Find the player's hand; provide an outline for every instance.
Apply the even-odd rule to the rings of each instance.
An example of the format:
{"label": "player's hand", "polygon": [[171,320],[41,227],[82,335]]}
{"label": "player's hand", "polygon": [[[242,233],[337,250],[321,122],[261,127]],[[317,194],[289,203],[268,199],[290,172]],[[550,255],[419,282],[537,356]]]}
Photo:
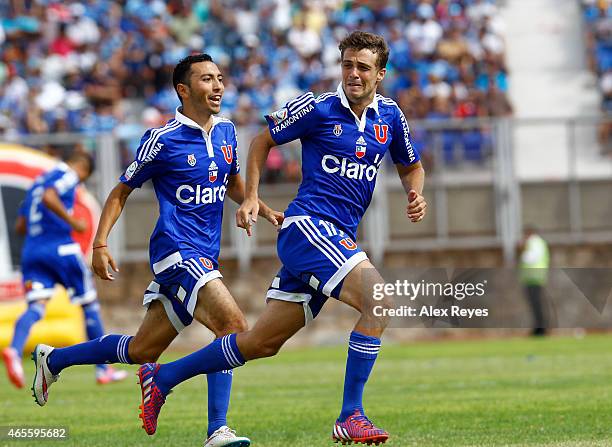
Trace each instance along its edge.
{"label": "player's hand", "polygon": [[427,204],[423,196],[419,194],[414,190],[410,190],[408,194],[408,198],[407,215],[409,219],[413,222],[417,222],[421,221],[424,217],[426,213]]}
{"label": "player's hand", "polygon": [[74,218],[72,219],[71,220],[70,225],[74,231],[78,233],[82,233],[86,231],[87,229],[87,221],[83,219],[78,219]]}
{"label": "player's hand", "polygon": [[274,210],[270,208],[261,211],[260,214],[263,217],[276,227],[275,228],[279,231],[284,220],[284,213],[279,211]]}
{"label": "player's hand", "polygon": [[242,203],[238,210],[236,214],[236,225],[240,228],[244,228],[246,231],[249,238],[252,234],[251,226],[256,223],[259,210],[259,203],[257,198],[246,198]]}
{"label": "player's hand", "polygon": [[110,253],[106,247],[102,247],[93,250],[92,261],[92,265],[93,269],[97,276],[104,280],[108,280],[111,281],[115,279],[111,272],[109,272],[109,265],[114,272],[120,272],[115,262]]}

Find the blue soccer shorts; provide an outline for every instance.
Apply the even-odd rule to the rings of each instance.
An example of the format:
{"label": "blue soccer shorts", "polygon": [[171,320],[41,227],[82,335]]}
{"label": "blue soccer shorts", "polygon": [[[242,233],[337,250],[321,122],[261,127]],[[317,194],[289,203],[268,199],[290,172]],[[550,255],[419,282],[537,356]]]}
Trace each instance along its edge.
{"label": "blue soccer shorts", "polygon": [[144,294],[143,306],[148,307],[152,301],[159,300],[163,305],[169,319],[176,330],[180,332],[193,321],[193,314],[197,301],[198,292],[205,284],[214,279],[223,277],[218,270],[217,261],[204,256],[183,259],[156,274],[154,279],[149,285]]}
{"label": "blue soccer shorts", "polygon": [[277,251],[283,266],[273,281],[267,293],[267,299],[274,299],[299,303],[303,303],[307,323],[317,316],[328,297],[339,299],[343,281],[353,268],[363,261],[368,259],[366,254],[349,236],[330,222],[310,216],[294,216],[285,218],[277,242]]}
{"label": "blue soccer shorts", "polygon": [[75,243],[67,243],[69,244],[41,246],[36,250],[28,250],[22,260],[22,274],[28,302],[50,299],[54,294],[55,285],[60,284],[65,288],[73,303],[81,305],[88,304],[96,300],[97,295],[91,271],[86,264],[79,245]]}

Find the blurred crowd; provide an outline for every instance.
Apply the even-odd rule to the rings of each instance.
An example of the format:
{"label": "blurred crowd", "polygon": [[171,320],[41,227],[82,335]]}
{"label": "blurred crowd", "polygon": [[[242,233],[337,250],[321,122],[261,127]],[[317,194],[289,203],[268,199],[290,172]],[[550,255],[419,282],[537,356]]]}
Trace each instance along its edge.
{"label": "blurred crowd", "polygon": [[[588,60],[591,70],[597,75],[599,88],[602,97],[601,108],[606,115],[612,113],[612,0],[582,0],[582,9],[586,27],[586,38],[588,53]],[[605,153],[612,154],[612,122],[607,121],[601,124],[599,131],[599,139]]]}
{"label": "blurred crowd", "polygon": [[[319,93],[335,89],[340,76],[338,41],[354,28],[373,31],[385,36],[392,50],[382,93],[395,99],[410,121],[505,116],[513,112],[507,97],[508,71],[505,62],[504,28],[494,0],[88,0],[72,1],[38,0],[7,0],[0,2],[0,133],[23,134],[67,131],[91,133],[112,131],[121,136],[164,123],[179,103],[171,83],[172,69],[179,59],[193,52],[209,52],[226,76],[222,113],[241,126],[261,125],[264,114],[307,89]],[[475,159],[480,159],[488,137],[479,130],[444,132],[438,139],[444,147],[444,157],[450,161],[457,146]],[[283,151],[271,157],[272,178],[282,178],[287,165]],[[430,132],[412,130],[417,148],[425,152],[432,143]],[[295,166],[287,169],[287,176],[295,175]]]}

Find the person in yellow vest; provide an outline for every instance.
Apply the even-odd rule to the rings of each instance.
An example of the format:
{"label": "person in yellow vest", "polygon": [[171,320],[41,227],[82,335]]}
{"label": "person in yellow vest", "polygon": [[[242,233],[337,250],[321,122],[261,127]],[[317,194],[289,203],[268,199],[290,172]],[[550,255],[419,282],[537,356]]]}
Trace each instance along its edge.
{"label": "person in yellow vest", "polygon": [[547,325],[542,296],[542,291],[547,282],[550,263],[549,247],[547,243],[541,236],[537,234],[535,228],[530,226],[525,229],[525,235],[520,247],[519,276],[521,284],[524,286],[528,302],[531,308],[533,316],[533,329],[531,333],[534,336],[542,336],[546,335],[547,329]]}

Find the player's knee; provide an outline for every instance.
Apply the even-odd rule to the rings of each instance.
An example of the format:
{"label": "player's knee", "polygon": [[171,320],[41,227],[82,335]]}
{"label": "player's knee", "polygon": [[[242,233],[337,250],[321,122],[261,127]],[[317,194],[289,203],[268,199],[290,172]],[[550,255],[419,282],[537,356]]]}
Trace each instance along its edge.
{"label": "player's knee", "polygon": [[388,320],[389,310],[395,307],[393,299],[389,296],[385,296],[378,299],[374,299],[371,297],[365,297],[362,301],[361,309],[359,309],[363,318],[370,320]]}
{"label": "player's knee", "polygon": [[241,351],[246,360],[253,360],[258,358],[271,357],[277,354],[282,346],[283,342],[271,339],[263,338],[252,331],[243,334],[240,345]]}
{"label": "player's knee", "polygon": [[282,345],[273,341],[267,341],[260,344],[257,349],[257,353],[259,358],[271,357],[276,355],[279,351]]}
{"label": "player's knee", "polygon": [[246,319],[243,315],[238,315],[228,319],[222,323],[216,326],[213,330],[217,338],[230,334],[235,333],[240,333],[244,332],[248,330],[248,325]]}
{"label": "player's knee", "polygon": [[148,346],[141,345],[137,342],[135,343],[133,339],[128,348],[128,354],[132,362],[136,364],[142,364],[147,363],[156,362],[161,354],[158,350]]}
{"label": "player's knee", "polygon": [[29,310],[35,313],[38,317],[40,319],[44,318],[46,309],[46,301],[42,300],[39,301],[31,302],[28,307],[28,311]]}
{"label": "player's knee", "polygon": [[240,317],[236,318],[233,322],[232,333],[239,333],[244,332],[248,330],[248,324],[246,319],[242,314]]}

